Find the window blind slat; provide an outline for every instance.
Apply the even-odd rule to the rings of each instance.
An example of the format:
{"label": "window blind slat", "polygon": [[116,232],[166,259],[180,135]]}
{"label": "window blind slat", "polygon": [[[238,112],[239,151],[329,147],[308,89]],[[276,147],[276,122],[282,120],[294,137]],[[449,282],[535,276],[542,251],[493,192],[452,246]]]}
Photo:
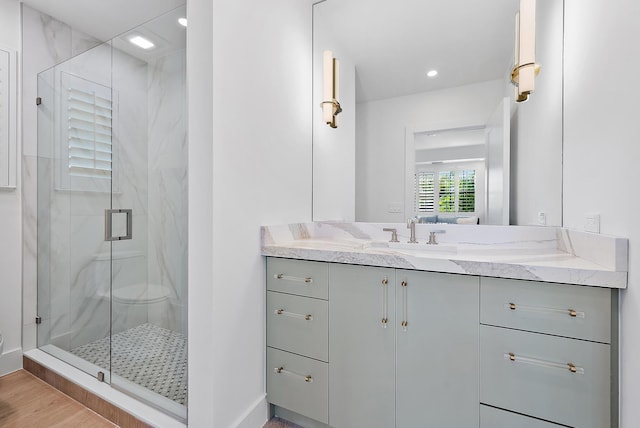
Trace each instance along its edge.
{"label": "window blind slat", "polygon": [[109,125],[111,122],[111,115],[109,111],[108,114],[95,110],[80,109],[75,107],[68,108],[69,117],[77,118],[77,119],[91,122],[96,121],[105,124]]}

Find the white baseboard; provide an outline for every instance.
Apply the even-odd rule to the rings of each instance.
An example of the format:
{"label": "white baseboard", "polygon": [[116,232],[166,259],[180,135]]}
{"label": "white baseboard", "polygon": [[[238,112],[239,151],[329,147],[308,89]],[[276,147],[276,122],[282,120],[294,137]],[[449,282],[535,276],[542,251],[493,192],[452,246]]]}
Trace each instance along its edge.
{"label": "white baseboard", "polygon": [[13,350],[5,352],[0,356],[0,377],[10,373],[18,370],[22,368],[22,357],[23,355],[22,348],[18,348]]}
{"label": "white baseboard", "polygon": [[233,426],[236,428],[262,428],[267,421],[269,414],[269,405],[266,400],[266,394],[257,400]]}

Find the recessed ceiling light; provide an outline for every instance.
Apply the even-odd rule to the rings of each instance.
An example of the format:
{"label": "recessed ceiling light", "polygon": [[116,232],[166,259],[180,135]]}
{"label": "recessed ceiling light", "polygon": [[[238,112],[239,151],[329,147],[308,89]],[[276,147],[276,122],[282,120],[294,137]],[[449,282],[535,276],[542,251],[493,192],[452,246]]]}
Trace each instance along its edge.
{"label": "recessed ceiling light", "polygon": [[152,42],[145,38],[140,36],[135,36],[129,39],[129,41],[133,44],[143,49],[150,49],[155,46]]}
{"label": "recessed ceiling light", "polygon": [[438,71],[436,70],[431,70],[427,72],[427,76],[431,78],[432,78],[438,75]]}
{"label": "recessed ceiling light", "polygon": [[178,23],[183,26],[186,27],[187,27],[187,18],[182,17],[178,19]]}

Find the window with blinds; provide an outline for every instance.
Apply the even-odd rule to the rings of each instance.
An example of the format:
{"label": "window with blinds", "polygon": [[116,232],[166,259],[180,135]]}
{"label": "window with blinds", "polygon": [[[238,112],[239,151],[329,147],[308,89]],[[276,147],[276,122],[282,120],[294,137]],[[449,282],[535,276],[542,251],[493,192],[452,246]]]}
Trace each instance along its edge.
{"label": "window with blinds", "polygon": [[69,162],[68,167],[70,175],[94,178],[110,178],[112,170],[112,104],[110,99],[99,95],[94,91],[83,90],[72,86],[67,89],[67,107],[68,129],[67,137]]}
{"label": "window with blinds", "polygon": [[438,202],[439,212],[455,212],[456,192],[456,187],[455,182],[456,176],[454,171],[441,171],[438,175],[439,180],[438,181]]}
{"label": "window with blinds", "polygon": [[458,212],[462,212],[467,213],[475,211],[476,181],[476,171],[471,169],[467,170],[460,170],[458,173]]}
{"label": "window with blinds", "polygon": [[434,211],[435,197],[435,173],[433,172],[417,171],[416,176],[415,207],[415,211],[420,212],[430,212]]}
{"label": "window with blinds", "polygon": [[414,205],[416,213],[474,213],[476,209],[476,169],[444,169],[434,170],[418,170],[415,175],[415,201]]}

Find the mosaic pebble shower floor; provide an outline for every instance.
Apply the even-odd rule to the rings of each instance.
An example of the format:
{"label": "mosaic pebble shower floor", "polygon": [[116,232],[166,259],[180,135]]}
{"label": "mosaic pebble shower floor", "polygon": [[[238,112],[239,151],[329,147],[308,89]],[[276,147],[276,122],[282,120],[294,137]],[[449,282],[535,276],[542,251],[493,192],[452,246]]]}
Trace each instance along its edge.
{"label": "mosaic pebble shower floor", "polygon": [[[148,323],[146,323],[111,336],[111,349],[109,336],[75,348],[69,352],[87,361],[108,370],[113,367],[112,373],[128,380],[181,404],[186,404],[187,398],[187,338],[182,334]],[[111,362],[109,356],[111,350]]]}

